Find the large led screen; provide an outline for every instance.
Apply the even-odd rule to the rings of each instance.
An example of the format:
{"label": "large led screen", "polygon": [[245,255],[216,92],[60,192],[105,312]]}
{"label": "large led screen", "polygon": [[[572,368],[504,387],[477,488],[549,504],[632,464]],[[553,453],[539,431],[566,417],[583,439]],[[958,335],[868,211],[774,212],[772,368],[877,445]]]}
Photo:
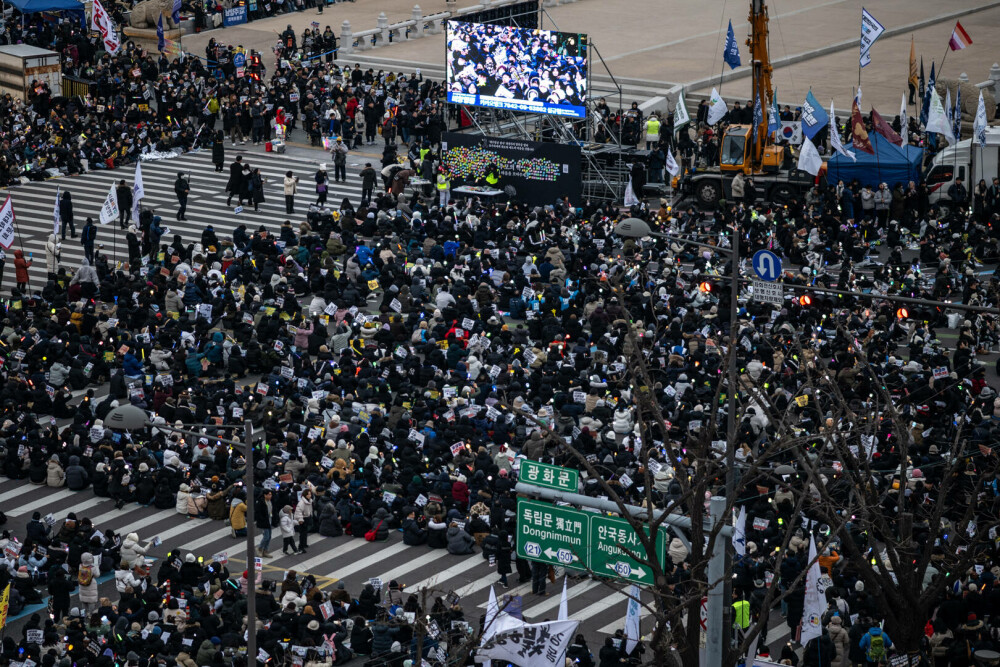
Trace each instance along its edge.
{"label": "large led screen", "polygon": [[587,36],[582,34],[509,27],[498,25],[447,21],[446,81],[448,101],[452,103],[558,115],[585,119],[588,76]]}

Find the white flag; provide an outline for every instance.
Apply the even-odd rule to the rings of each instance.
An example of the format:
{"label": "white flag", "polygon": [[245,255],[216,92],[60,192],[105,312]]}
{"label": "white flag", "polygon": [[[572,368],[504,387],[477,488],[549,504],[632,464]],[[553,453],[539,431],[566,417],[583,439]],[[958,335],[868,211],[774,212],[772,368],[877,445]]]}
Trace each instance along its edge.
{"label": "white flag", "polygon": [[745,506],[741,506],[739,513],[734,523],[733,529],[732,542],[735,553],[740,556],[744,556],[746,551],[746,526],[747,514]]}
{"label": "white flag", "polygon": [[935,89],[931,87],[931,96],[927,123],[925,128],[928,133],[933,132],[939,133],[945,136],[952,145],[956,142],[953,131],[953,127],[943,106],[940,98]]}
{"label": "white flag", "polygon": [[846,150],[842,143],[838,127],[836,126],[833,103],[831,100],[830,113],[830,133],[831,147],[838,153],[847,157],[856,163],[856,156],[854,152]]}
{"label": "white flag", "polygon": [[641,635],[640,624],[641,618],[640,589],[638,585],[634,584],[630,588],[627,611],[625,622],[625,629],[626,645],[625,649],[626,655],[631,654],[638,642]]}
{"label": "white flag", "polygon": [[112,183],[109,193],[101,209],[99,219],[101,225],[116,221],[119,217],[119,210],[116,191],[114,183]]}
{"label": "white flag", "polygon": [[800,150],[797,168],[807,172],[814,176],[818,174],[823,164],[823,161],[816,148],[808,137],[804,137]]}
{"label": "white flag", "polygon": [[565,655],[575,636],[580,621],[568,620],[523,625],[498,632],[481,646],[477,651],[477,658],[502,661],[522,667],[564,667]]}
{"label": "white flag", "polygon": [[634,191],[633,187],[633,183],[631,177],[630,178],[626,188],[624,200],[624,206],[629,207],[636,205],[640,203]]}
{"label": "white flag", "polygon": [[862,68],[870,63],[871,59],[869,51],[874,42],[884,33],[885,29],[867,10],[863,8],[860,47],[860,64]]}
{"label": "white flag", "polygon": [[679,94],[674,110],[674,130],[676,131],[680,129],[691,122],[690,116],[687,110],[683,92],[682,90]]}
{"label": "white flag", "polygon": [[91,29],[100,34],[107,52],[114,56],[120,48],[120,42],[113,22],[105,10],[100,0],[94,0],[93,3],[91,21]]}
{"label": "white flag", "polygon": [[986,144],[986,129],[988,122],[986,108],[982,91],[980,90],[977,110],[973,125],[973,134],[974,138],[979,144],[982,149]]}
{"label": "white flag", "polygon": [[57,189],[55,197],[53,212],[53,234],[57,236],[60,234],[61,226],[61,218],[59,205],[60,199],[60,186],[57,185]]}
{"label": "white flag", "polygon": [[141,167],[141,163],[137,161],[132,189],[133,201],[132,215],[133,221],[138,225],[140,206],[140,201],[144,196],[144,188]]}
{"label": "white flag", "polygon": [[814,537],[810,536],[809,560],[810,564],[805,581],[805,589],[801,636],[801,644],[804,645],[811,639],[822,635],[822,616],[827,607],[824,594],[820,592],[819,583],[821,573],[819,563],[817,559],[817,551]]}
{"label": "white flag", "polygon": [[568,577],[564,577],[564,585],[562,591],[559,608],[557,619],[561,621],[568,620],[568,594],[567,583]]}
{"label": "white flag", "polygon": [[905,147],[909,140],[908,123],[908,119],[906,109],[907,103],[906,94],[903,92],[902,97],[900,113],[901,135],[904,141],[904,145]]}
{"label": "white flag", "polygon": [[485,623],[482,638],[484,642],[496,634],[497,626],[497,618],[499,614],[499,608],[495,592],[491,585],[485,616]]}
{"label": "white flag", "polygon": [[728,110],[727,105],[715,87],[713,88],[710,95],[707,122],[710,125],[714,125],[720,121],[726,114]]}
{"label": "white flag", "polygon": [[862,97],[862,89],[860,85],[859,85],[856,91],[855,100],[859,107],[860,108],[861,107]]}
{"label": "white flag", "polygon": [[672,176],[676,176],[680,173],[681,169],[674,156],[673,150],[669,150],[666,155],[665,167],[668,173]]}
{"label": "white flag", "polygon": [[2,207],[0,207],[0,244],[5,248],[9,249],[15,240],[15,216],[11,199],[8,195]]}

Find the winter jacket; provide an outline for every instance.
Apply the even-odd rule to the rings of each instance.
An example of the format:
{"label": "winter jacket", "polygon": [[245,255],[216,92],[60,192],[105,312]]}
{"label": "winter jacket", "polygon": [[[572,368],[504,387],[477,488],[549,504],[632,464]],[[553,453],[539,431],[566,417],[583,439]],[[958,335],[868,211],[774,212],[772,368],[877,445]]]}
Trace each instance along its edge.
{"label": "winter jacket", "polygon": [[474,553],[473,545],[475,544],[474,538],[456,525],[450,525],[447,531],[447,548],[448,552],[454,555],[464,555]]}
{"label": "winter jacket", "polygon": [[129,565],[129,567],[133,567],[140,557],[144,556],[147,552],[147,547],[142,546],[136,533],[129,533],[123,542],[121,549],[121,560]]}
{"label": "winter jacket", "polygon": [[408,518],[403,520],[402,524],[403,536],[403,543],[412,546],[425,544],[427,538],[427,534],[419,525],[415,519]]}
{"label": "winter jacket", "polygon": [[89,483],[89,476],[87,471],[84,467],[80,465],[80,458],[77,456],[71,456],[69,460],[69,465],[65,471],[66,484],[69,489],[75,491],[79,491],[85,489]]}
{"label": "winter jacket", "polygon": [[62,467],[57,460],[50,460],[48,464],[46,484],[51,487],[62,487],[65,482],[65,474]]}
{"label": "winter jacket", "polygon": [[328,502],[323,508],[320,515],[319,530],[319,535],[330,537],[338,537],[344,534],[343,527],[334,504]]}
{"label": "winter jacket", "polygon": [[293,537],[295,533],[295,521],[290,507],[286,506],[281,511],[279,519],[279,523],[280,533],[283,538],[289,537]]}
{"label": "winter jacket", "polygon": [[80,602],[83,604],[95,605],[99,600],[98,593],[98,578],[100,574],[100,568],[93,555],[89,553],[83,553],[81,557],[80,566],[81,571],[85,568],[90,567],[90,582],[85,586],[81,580],[78,572],[78,579]]}
{"label": "winter jacket", "polygon": [[846,667],[848,662],[849,642],[849,635],[847,630],[843,626],[843,620],[839,615],[831,618],[828,627],[829,636],[837,650],[837,656],[833,664],[840,667]]}
{"label": "winter jacket", "polygon": [[188,514],[188,499],[190,495],[190,487],[186,484],[181,484],[176,496],[175,509],[176,512],[182,514]]}

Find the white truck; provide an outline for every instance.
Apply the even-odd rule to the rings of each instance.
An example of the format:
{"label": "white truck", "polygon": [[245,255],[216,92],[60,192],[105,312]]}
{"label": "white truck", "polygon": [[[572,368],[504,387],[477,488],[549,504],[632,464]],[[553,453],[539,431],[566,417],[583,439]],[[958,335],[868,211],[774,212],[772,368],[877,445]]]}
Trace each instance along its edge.
{"label": "white truck", "polygon": [[973,190],[980,179],[985,179],[987,185],[991,185],[993,178],[998,176],[998,165],[1000,165],[1000,127],[987,127],[986,132],[986,146],[981,149],[978,143],[970,139],[960,141],[941,150],[924,171],[924,179],[929,189],[929,202],[939,208],[945,215],[949,211],[951,202],[948,191],[957,178],[961,178],[970,198]]}

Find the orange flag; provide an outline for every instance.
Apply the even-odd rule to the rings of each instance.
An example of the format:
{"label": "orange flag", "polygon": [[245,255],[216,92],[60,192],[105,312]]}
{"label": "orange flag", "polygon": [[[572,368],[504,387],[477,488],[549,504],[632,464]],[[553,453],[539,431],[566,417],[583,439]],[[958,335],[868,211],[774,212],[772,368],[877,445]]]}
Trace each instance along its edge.
{"label": "orange flag", "polygon": [[903,142],[902,137],[895,132],[889,123],[886,122],[876,110],[872,106],[872,119],[874,130],[880,134],[892,143],[898,146],[902,146]]}
{"label": "orange flag", "polygon": [[853,146],[856,150],[860,150],[872,154],[875,152],[865,128],[863,119],[856,100],[852,104],[851,125]]}

